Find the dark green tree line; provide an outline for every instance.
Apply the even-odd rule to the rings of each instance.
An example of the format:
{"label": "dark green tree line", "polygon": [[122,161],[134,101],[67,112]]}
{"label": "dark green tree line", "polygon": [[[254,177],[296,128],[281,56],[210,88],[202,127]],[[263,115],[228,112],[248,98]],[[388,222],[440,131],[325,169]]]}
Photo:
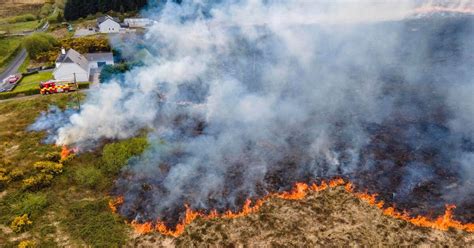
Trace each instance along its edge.
{"label": "dark green tree line", "polygon": [[74,20],[78,19],[82,17],[86,17],[91,14],[94,14],[98,12],[105,13],[111,11],[119,12],[132,11],[137,11],[144,7],[147,3],[147,0],[68,0],[65,5],[64,16],[67,20]]}

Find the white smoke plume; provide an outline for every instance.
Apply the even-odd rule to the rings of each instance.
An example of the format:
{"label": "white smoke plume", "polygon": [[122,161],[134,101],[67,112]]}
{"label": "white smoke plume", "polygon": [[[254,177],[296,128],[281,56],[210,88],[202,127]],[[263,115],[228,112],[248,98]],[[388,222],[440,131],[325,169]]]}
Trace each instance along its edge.
{"label": "white smoke plume", "polygon": [[[92,149],[105,139],[122,139],[135,136],[144,129],[148,131],[151,148],[125,168],[126,173],[118,179],[115,191],[124,195],[125,201],[119,212],[131,219],[146,220],[164,219],[175,223],[186,202],[193,208],[206,209],[238,208],[245,198],[262,196],[269,191],[286,189],[296,182],[338,176],[349,177],[367,187],[395,197],[389,200],[415,208],[433,199],[428,197],[413,201],[417,196],[443,193],[433,208],[443,208],[446,199],[465,206],[473,206],[465,197],[444,197],[455,191],[471,197],[474,191],[464,170],[472,171],[473,131],[474,116],[472,112],[472,52],[473,44],[467,41],[473,36],[472,19],[451,20],[446,23],[439,19],[426,21],[406,20],[418,7],[427,5],[418,1],[267,1],[259,0],[237,1],[200,1],[158,4],[145,12],[157,21],[142,38],[150,54],[144,65],[128,72],[123,80],[112,80],[90,92],[80,112],[71,114],[61,127],[52,131],[56,144],[74,146],[83,150]],[[450,24],[458,31],[449,38],[438,36],[442,30],[452,30]],[[456,186],[450,191],[445,188],[456,177]],[[432,39],[441,39],[436,45],[444,47],[433,46]],[[36,127],[49,119],[42,117]],[[427,186],[433,187],[427,192],[420,192]]]}

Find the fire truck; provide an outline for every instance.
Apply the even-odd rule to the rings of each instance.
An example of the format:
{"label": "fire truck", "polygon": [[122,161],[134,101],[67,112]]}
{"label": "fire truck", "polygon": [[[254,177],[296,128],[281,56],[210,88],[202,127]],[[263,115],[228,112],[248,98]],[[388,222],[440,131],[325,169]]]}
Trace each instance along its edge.
{"label": "fire truck", "polygon": [[69,92],[77,90],[77,88],[76,84],[70,82],[64,81],[49,81],[45,82],[41,82],[40,85],[40,94],[45,95],[57,93]]}

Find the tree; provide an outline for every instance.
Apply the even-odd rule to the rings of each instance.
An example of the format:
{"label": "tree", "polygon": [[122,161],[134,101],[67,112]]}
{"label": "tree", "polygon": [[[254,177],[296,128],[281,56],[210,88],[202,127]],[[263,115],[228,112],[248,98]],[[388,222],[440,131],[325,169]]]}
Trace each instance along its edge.
{"label": "tree", "polygon": [[68,0],[65,6],[64,15],[65,19],[70,21],[85,17],[89,15],[93,15],[98,12],[105,13],[110,11],[121,12],[134,11],[138,10],[146,5],[148,1],[146,0]]}
{"label": "tree", "polygon": [[36,59],[36,58],[40,53],[49,51],[55,48],[59,44],[57,40],[51,35],[44,33],[36,33],[34,34],[29,36],[24,39],[23,44],[24,47],[28,52],[31,58]]}

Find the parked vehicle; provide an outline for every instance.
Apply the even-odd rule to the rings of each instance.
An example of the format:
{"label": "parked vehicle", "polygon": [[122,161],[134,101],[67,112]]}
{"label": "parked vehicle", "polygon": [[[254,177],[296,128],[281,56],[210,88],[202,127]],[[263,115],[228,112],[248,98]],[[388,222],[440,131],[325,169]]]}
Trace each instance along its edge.
{"label": "parked vehicle", "polygon": [[20,80],[20,76],[16,75],[11,75],[5,79],[5,81],[11,84],[15,84],[16,83]]}
{"label": "parked vehicle", "polygon": [[70,82],[64,81],[47,81],[45,82],[41,82],[40,85],[40,92],[43,96],[44,95],[67,92],[75,91],[78,89],[77,88],[76,84]]}

